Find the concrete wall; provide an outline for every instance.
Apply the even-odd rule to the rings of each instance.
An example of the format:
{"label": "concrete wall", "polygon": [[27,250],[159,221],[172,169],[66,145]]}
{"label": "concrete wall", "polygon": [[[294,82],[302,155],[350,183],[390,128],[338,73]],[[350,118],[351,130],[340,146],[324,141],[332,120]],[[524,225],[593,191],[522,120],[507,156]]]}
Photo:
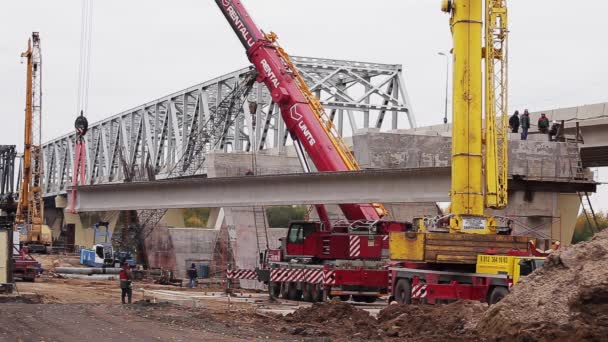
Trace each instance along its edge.
{"label": "concrete wall", "polygon": [[152,231],[145,241],[146,248],[148,255],[149,266],[152,268],[158,268],[172,270],[176,270],[177,268],[175,250],[171,236],[169,233],[169,228],[159,226]]}
{"label": "concrete wall", "polygon": [[173,246],[176,265],[175,269],[177,276],[186,278],[186,269],[193,263],[211,264],[213,257],[214,245],[218,231],[198,228],[169,228],[168,230]]}
{"label": "concrete wall", "polygon": [[251,153],[214,153],[207,156],[207,173],[208,177],[220,177],[241,176],[245,175],[246,171],[250,169],[254,171],[256,175],[290,173],[303,172],[297,157],[290,157],[283,155],[256,154],[255,159]]}
{"label": "concrete wall", "polygon": [[94,232],[93,225],[100,221],[105,221],[109,222],[110,240],[119,217],[119,212],[82,213],[72,214],[68,211],[64,213],[64,225],[71,224],[75,224],[75,245],[86,248],[90,248],[94,243]]}
{"label": "concrete wall", "polygon": [[186,271],[192,262],[197,263],[210,264],[213,259],[213,255],[214,245],[218,231],[201,228],[177,228],[157,227],[146,240],[146,248],[148,252],[148,257],[151,268],[161,268],[175,271],[176,277],[187,278]]}
{"label": "concrete wall", "polygon": [[[358,134],[353,137],[355,156],[363,168],[408,168],[450,166],[451,162],[451,137],[446,133],[412,131],[398,132],[368,132],[364,134]],[[576,155],[568,155],[567,143],[549,142],[546,135],[531,136],[531,140],[523,141],[518,139],[518,135],[511,133],[509,144],[509,175],[523,175],[529,178],[571,178],[578,162]]]}
{"label": "concrete wall", "polygon": [[[370,131],[353,136],[355,154],[363,168],[407,168],[449,166],[451,159],[451,140],[449,129],[439,125],[436,130],[416,131],[396,131],[384,133]],[[509,206],[503,211],[488,210],[489,214],[506,216],[513,219],[515,234],[527,235],[540,238],[550,238],[559,240],[566,245],[570,243],[579,207],[577,195],[560,194],[558,188],[554,192],[538,192],[526,194],[520,191],[509,193]],[[509,149],[509,175],[520,175],[533,179],[571,179],[578,162],[576,155],[570,155],[566,143],[549,142],[546,135],[531,135],[530,140],[521,141],[518,134],[510,134]],[[420,204],[402,204],[397,219],[411,220],[411,216],[419,216],[416,212],[416,206],[421,206],[421,214],[425,211],[433,216],[433,207]]]}

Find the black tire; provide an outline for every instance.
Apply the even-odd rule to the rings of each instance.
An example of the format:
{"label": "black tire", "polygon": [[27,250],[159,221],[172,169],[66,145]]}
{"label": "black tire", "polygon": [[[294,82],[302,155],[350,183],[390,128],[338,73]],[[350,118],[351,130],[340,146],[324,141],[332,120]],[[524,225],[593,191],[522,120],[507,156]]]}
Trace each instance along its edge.
{"label": "black tire", "polygon": [[269,296],[272,298],[277,298],[280,296],[281,292],[281,284],[276,282],[270,282],[268,286]]}
{"label": "black tire", "polygon": [[288,299],[289,295],[288,294],[289,287],[288,286],[289,283],[285,282],[279,283],[280,285],[280,289],[281,297],[284,299]]}
{"label": "black tire", "polygon": [[313,302],[312,287],[315,285],[313,284],[305,283],[303,286],[303,301],[309,302]]}
{"label": "black tire", "polygon": [[297,289],[297,284],[293,282],[289,282],[288,285],[288,299],[292,300],[296,300],[296,301],[301,299],[302,292],[301,291]]}
{"label": "black tire", "polygon": [[364,300],[365,303],[375,303],[377,299],[377,297],[373,296],[365,296],[363,300]]}
{"label": "black tire", "polygon": [[489,299],[489,304],[492,305],[497,303],[505,297],[509,292],[507,288],[502,286],[498,286],[493,288],[490,294]]}
{"label": "black tire", "polygon": [[339,297],[342,302],[345,302],[349,300],[351,296],[349,295],[340,295]]}
{"label": "black tire", "polygon": [[407,279],[398,279],[395,286],[394,293],[395,300],[400,304],[411,304],[411,282]]}
{"label": "black tire", "polygon": [[322,302],[323,300],[323,291],[318,284],[311,284],[311,288],[312,302]]}
{"label": "black tire", "polygon": [[363,302],[365,296],[353,295],[352,298],[353,301],[356,302]]}

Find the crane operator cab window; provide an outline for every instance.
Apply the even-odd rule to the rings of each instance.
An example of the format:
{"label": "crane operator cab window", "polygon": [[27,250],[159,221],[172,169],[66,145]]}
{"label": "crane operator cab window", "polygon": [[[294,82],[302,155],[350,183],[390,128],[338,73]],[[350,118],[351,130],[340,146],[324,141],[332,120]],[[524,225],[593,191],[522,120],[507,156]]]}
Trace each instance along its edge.
{"label": "crane operator cab window", "polygon": [[294,244],[302,244],[305,238],[314,232],[316,228],[315,227],[314,223],[295,223],[290,226],[289,231],[288,242]]}
{"label": "crane operator cab window", "polygon": [[99,245],[95,247],[97,257],[101,258],[99,259],[104,259],[105,255],[104,254],[104,247]]}
{"label": "crane operator cab window", "polygon": [[533,272],[535,270],[539,268],[544,264],[544,260],[542,259],[523,259],[519,261],[520,271],[520,276],[526,276]]}

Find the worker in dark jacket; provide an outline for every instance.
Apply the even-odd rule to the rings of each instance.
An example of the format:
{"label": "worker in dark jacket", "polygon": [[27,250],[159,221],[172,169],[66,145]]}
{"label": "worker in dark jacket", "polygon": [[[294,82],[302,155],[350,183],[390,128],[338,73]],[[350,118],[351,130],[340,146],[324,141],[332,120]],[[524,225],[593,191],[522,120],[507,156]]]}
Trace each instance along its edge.
{"label": "worker in dark jacket", "polygon": [[192,263],[190,268],[188,269],[187,274],[189,278],[189,288],[193,288],[196,286],[197,272],[196,267],[194,263]]}
{"label": "worker in dark jacket", "polygon": [[125,304],[125,297],[128,297],[128,303],[131,304],[132,300],[132,274],[128,263],[124,263],[119,275],[121,291],[121,296],[122,304]]}
{"label": "worker in dark jacket", "polygon": [[557,136],[560,130],[560,126],[561,126],[557,121],[553,121],[550,129],[548,133],[549,137],[549,141],[556,141],[558,140],[558,136]]}
{"label": "worker in dark jacket", "polygon": [[546,113],[542,113],[540,118],[538,120],[538,128],[540,133],[547,134],[549,129],[549,121],[545,114]]}
{"label": "worker in dark jacket", "polygon": [[509,125],[512,131],[512,133],[518,133],[519,127],[520,127],[520,123],[519,112],[516,110],[513,115],[509,118]]}
{"label": "worker in dark jacket", "polygon": [[521,138],[521,140],[527,140],[528,131],[530,127],[530,120],[528,110],[526,109],[521,117],[520,121],[520,125],[522,129]]}

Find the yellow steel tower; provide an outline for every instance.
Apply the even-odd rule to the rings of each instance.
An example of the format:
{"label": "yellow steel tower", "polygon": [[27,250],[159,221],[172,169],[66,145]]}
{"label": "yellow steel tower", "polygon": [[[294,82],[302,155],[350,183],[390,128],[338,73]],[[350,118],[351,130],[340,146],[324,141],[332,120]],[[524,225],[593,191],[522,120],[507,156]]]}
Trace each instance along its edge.
{"label": "yellow steel tower", "polygon": [[15,224],[19,227],[25,226],[28,235],[22,237],[24,243],[50,244],[50,237],[48,233],[43,232],[43,213],[42,182],[42,153],[41,130],[41,58],[40,41],[38,32],[34,32],[31,39],[28,43],[28,48],[26,52],[22,53],[22,57],[27,58],[26,104],[25,111],[24,151],[23,162],[22,184],[20,190]]}
{"label": "yellow steel tower", "polygon": [[[507,14],[505,0],[443,0],[442,10],[451,14],[450,23],[453,36],[453,109],[452,154],[451,216],[449,222],[449,231],[454,232],[489,234],[499,232],[502,228],[494,217],[485,216],[484,211],[486,207],[498,209],[504,208],[507,203],[507,192],[506,87],[506,62]],[[483,86],[482,61],[485,57],[486,89],[485,94]],[[483,130],[483,110],[484,102],[486,108],[485,121],[486,125],[485,136]],[[482,41],[482,33],[484,29],[484,7],[485,9],[485,45]],[[500,115],[499,125],[496,122],[496,115]]]}

